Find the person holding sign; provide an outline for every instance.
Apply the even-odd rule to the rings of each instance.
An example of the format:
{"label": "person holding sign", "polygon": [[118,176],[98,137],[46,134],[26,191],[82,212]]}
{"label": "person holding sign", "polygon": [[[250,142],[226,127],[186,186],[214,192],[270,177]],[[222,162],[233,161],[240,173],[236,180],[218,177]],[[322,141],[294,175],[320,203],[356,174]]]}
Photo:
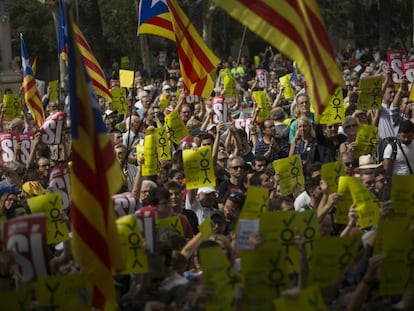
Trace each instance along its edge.
{"label": "person holding sign", "polygon": [[255,147],[255,156],[264,156],[267,162],[267,163],[271,163],[276,160],[287,157],[286,151],[281,148],[277,141],[275,137],[275,125],[273,119],[268,119],[260,123],[260,129],[262,133],[262,140],[257,143]]}

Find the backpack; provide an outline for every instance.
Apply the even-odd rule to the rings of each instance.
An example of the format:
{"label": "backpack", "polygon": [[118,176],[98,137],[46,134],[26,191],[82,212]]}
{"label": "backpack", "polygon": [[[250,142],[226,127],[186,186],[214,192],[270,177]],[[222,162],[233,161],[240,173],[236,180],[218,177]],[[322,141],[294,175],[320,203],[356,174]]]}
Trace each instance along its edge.
{"label": "backpack", "polygon": [[383,157],[384,151],[388,144],[391,144],[392,148],[392,152],[391,159],[392,160],[394,161],[396,159],[397,149],[398,139],[395,137],[388,137],[381,140],[377,147],[377,152],[376,156],[377,160],[377,163],[381,163],[383,161]]}

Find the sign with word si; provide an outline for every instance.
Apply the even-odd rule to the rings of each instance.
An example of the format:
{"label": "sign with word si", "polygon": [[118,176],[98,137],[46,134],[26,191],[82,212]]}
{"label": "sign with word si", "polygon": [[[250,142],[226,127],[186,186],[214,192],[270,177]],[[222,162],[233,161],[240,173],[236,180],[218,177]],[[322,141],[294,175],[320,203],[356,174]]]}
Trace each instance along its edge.
{"label": "sign with word si", "polygon": [[217,96],[213,97],[211,102],[212,110],[211,123],[215,124],[227,122],[228,118],[227,113],[228,115],[228,106],[226,102],[224,97],[220,96]]}
{"label": "sign with word si", "polygon": [[327,311],[326,307],[323,301],[323,298],[321,293],[319,287],[315,286],[310,286],[300,291],[299,297],[292,298],[288,298],[284,297],[274,300],[274,305],[277,310],[295,310],[318,311]]}
{"label": "sign with word si", "polygon": [[299,252],[295,240],[295,236],[298,234],[302,234],[305,239],[305,243],[308,251],[307,254],[310,259],[313,242],[315,238],[319,237],[319,225],[316,212],[313,210],[309,210],[304,212],[289,211],[285,212],[271,212],[263,213],[260,218],[260,225],[259,232],[261,233],[264,243],[279,243],[285,248],[285,257],[287,264],[288,271],[298,271],[299,267]]}
{"label": "sign with word si", "polygon": [[36,288],[39,307],[52,310],[71,311],[75,310],[80,311],[86,311],[90,310],[91,299],[92,295],[86,284],[84,275],[80,274],[69,274],[65,275],[59,275],[44,277],[39,279],[36,284]]}
{"label": "sign with word si", "polygon": [[29,133],[22,133],[6,132],[4,133],[0,133],[1,162],[5,163],[14,161],[15,156],[15,152],[17,144],[20,144],[20,151],[17,156],[23,164],[28,164],[31,148],[34,143],[33,134]]}
{"label": "sign with word si", "polygon": [[329,194],[337,192],[338,189],[339,177],[345,175],[345,171],[342,162],[338,161],[334,161],[336,162],[331,162],[322,164],[321,173],[321,179],[325,181],[328,185],[328,192]]}
{"label": "sign with word si", "polygon": [[412,88],[412,84],[414,81],[414,60],[411,60],[403,62],[403,72],[409,82],[408,89],[410,89]]}
{"label": "sign with word si", "polygon": [[196,189],[201,187],[212,186],[216,186],[216,180],[214,170],[214,166],[212,158],[211,146],[205,146],[199,148],[195,150],[187,149],[183,150],[183,155],[184,171],[186,178],[186,189]]}
{"label": "sign with word si", "polygon": [[243,303],[243,310],[272,310],[273,301],[275,297],[279,297],[282,291],[289,287],[289,279],[285,259],[284,248],[280,245],[276,245],[271,248],[267,248],[259,247],[259,249],[252,251],[244,251],[240,252],[241,262],[241,275],[244,286],[244,289],[247,294]]}
{"label": "sign with word si", "polygon": [[66,127],[66,118],[67,116],[65,112],[58,112],[48,116],[41,128],[41,141],[48,145],[57,145],[61,144],[64,132],[64,128]]}
{"label": "sign with word si", "polygon": [[327,104],[321,116],[320,120],[320,124],[330,124],[343,123],[345,119],[345,110],[343,100],[343,93],[342,88],[337,88]]}
{"label": "sign with word si", "polygon": [[310,265],[308,281],[310,285],[317,285],[323,287],[329,286],[337,282],[343,275],[352,262],[361,244],[360,240],[361,240],[360,236],[341,237],[333,236],[331,237],[322,237],[315,239],[313,248],[312,259]]}
{"label": "sign with word si", "polygon": [[48,266],[48,255],[45,241],[46,231],[46,218],[44,214],[36,214],[32,215],[22,216],[6,221],[3,225],[3,244],[5,248],[14,252],[14,258],[21,276],[22,283],[28,283],[36,281],[38,278],[49,275]]}
{"label": "sign with word si", "polygon": [[376,76],[372,77],[366,78],[360,80],[358,101],[357,106],[358,109],[364,110],[377,109],[375,110],[381,109],[382,97],[382,88],[383,78],[380,76]]}
{"label": "sign with word si", "polygon": [[408,229],[408,224],[407,219],[395,218],[384,220],[379,222],[374,245],[374,254],[385,254],[386,256],[379,268],[378,273],[380,280],[380,290],[381,294],[386,295],[402,294],[414,287],[414,232]]}
{"label": "sign with word si", "polygon": [[27,199],[28,206],[33,214],[39,213],[43,213],[46,217],[47,241],[48,244],[55,244],[69,239],[68,230],[67,224],[62,221],[62,208],[61,206],[62,202],[59,193],[48,193],[40,196],[32,197]]}
{"label": "sign with word si", "polygon": [[18,94],[5,94],[3,97],[3,103],[5,111],[4,116],[4,120],[9,121],[14,119],[15,118],[19,118],[22,116],[21,103],[20,99]]}
{"label": "sign with word si", "polygon": [[135,217],[137,218],[139,228],[144,237],[146,244],[148,248],[151,252],[154,250],[155,242],[155,215],[153,209],[144,209],[142,208],[135,213]]}
{"label": "sign with word si", "polygon": [[388,65],[392,70],[393,71],[392,76],[392,80],[394,84],[399,84],[401,78],[403,74],[402,65],[403,62],[406,61],[407,57],[406,51],[388,51],[387,53],[387,57]]}
{"label": "sign with word si", "polygon": [[111,89],[112,98],[112,102],[110,104],[110,108],[113,112],[115,110],[120,114],[127,114],[128,110],[128,106],[126,102],[126,97],[127,91],[126,93],[126,88],[114,88],[116,89]]}
{"label": "sign with word si", "polygon": [[137,218],[132,215],[127,215],[129,216],[124,216],[116,220],[117,228],[119,236],[121,247],[123,261],[124,265],[124,269],[119,274],[133,274],[148,273],[148,260],[147,255],[144,248],[144,240],[141,234]]}
{"label": "sign with word si", "polygon": [[113,204],[115,212],[117,218],[128,215],[133,215],[136,211],[137,207],[137,203],[138,203],[136,198],[132,193],[128,192],[123,192],[125,193],[116,194],[112,196]]}
{"label": "sign with word si", "polygon": [[241,129],[246,132],[248,138],[250,138],[250,125],[252,121],[252,118],[241,119],[241,118],[239,119],[233,119],[232,123],[235,128],[240,129]]}
{"label": "sign with word si", "polygon": [[391,195],[391,199],[393,206],[394,212],[394,216],[400,217],[408,219],[412,222],[414,218],[414,187],[412,186],[414,183],[414,175],[394,175],[392,179]]}
{"label": "sign with word si", "polygon": [[70,180],[68,164],[64,163],[53,167],[50,172],[49,187],[55,192],[59,193],[62,203],[62,209],[67,210],[70,205]]}
{"label": "sign with word si", "polygon": [[304,185],[304,177],[302,165],[300,158],[298,154],[292,156],[278,160],[277,160],[272,163],[275,170],[275,173],[279,175],[280,179],[279,183],[280,189],[282,195],[288,195],[293,193],[298,190],[303,189]]}
{"label": "sign with word si", "polygon": [[206,302],[206,310],[218,310],[229,311],[234,309],[232,302],[233,290],[234,286],[237,282],[237,276],[229,260],[228,260],[220,247],[208,247],[199,249],[200,261],[203,273],[202,281],[204,285],[208,285],[213,289],[215,294]]}
{"label": "sign with word si", "polygon": [[158,158],[157,139],[156,132],[152,130],[147,130],[145,134],[144,143],[144,163],[141,165],[142,169],[142,176],[154,176],[158,174],[159,164]]}
{"label": "sign with word si", "polygon": [[159,127],[154,131],[156,132],[157,142],[158,159],[161,160],[171,160],[171,153],[169,141],[168,136],[168,132],[166,127]]}
{"label": "sign with word si", "polygon": [[379,139],[378,127],[374,126],[375,125],[360,124],[357,133],[355,141],[356,146],[353,152],[354,156],[357,157],[364,155],[370,154],[372,155],[376,153],[377,143]]}
{"label": "sign with word si", "polygon": [[264,91],[252,91],[252,96],[259,110],[257,114],[257,121],[261,122],[269,118],[270,116],[271,105],[271,101],[269,95]]}
{"label": "sign with word si", "polygon": [[[186,95],[185,100],[186,103],[190,105],[194,105],[200,102],[200,97],[198,95],[190,94],[188,95]],[[177,92],[176,97],[179,98],[179,94]]]}
{"label": "sign with word si", "polygon": [[267,71],[263,69],[256,69],[256,79],[258,82],[258,87],[262,89],[266,89],[267,87]]}
{"label": "sign with word si", "polygon": [[342,195],[338,201],[335,208],[335,223],[342,224],[348,224],[349,220],[349,216],[348,215],[350,208],[353,203],[352,197],[349,188],[349,180],[356,177],[348,176],[340,176],[338,182],[338,188],[337,192]]}
{"label": "sign with word si", "polygon": [[177,111],[174,111],[165,116],[165,120],[167,128],[168,134],[170,140],[177,144],[185,137],[189,135],[189,132],[183,121]]}

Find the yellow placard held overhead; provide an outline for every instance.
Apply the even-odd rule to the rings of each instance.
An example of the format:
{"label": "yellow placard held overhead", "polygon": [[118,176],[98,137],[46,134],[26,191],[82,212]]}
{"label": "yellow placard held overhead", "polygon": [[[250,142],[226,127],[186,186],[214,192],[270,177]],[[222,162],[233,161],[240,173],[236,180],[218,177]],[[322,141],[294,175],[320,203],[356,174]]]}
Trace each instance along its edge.
{"label": "yellow placard held overhead", "polygon": [[236,274],[229,260],[225,256],[222,249],[219,247],[209,247],[205,248],[201,248],[199,252],[200,254],[200,261],[203,273],[202,281],[204,285],[210,286],[213,290],[214,294],[211,298],[207,300],[206,306],[206,310],[217,310],[230,311],[234,309],[233,302],[233,286],[238,282]]}
{"label": "yellow placard held overhead", "polygon": [[295,97],[295,92],[292,86],[291,82],[291,78],[292,74],[290,73],[291,74],[287,74],[279,78],[280,83],[283,87],[284,97],[286,99],[291,99]]}
{"label": "yellow placard held overhead", "polygon": [[62,222],[61,212],[62,214],[62,201],[60,193],[54,192],[26,199],[32,213],[43,213],[46,215],[47,235],[47,244],[55,244],[69,239],[67,223]]}
{"label": "yellow placard held overhead", "polygon": [[329,286],[336,283],[343,275],[352,262],[360,246],[361,242],[360,236],[342,237],[342,238],[335,236],[331,237],[322,237],[315,239],[310,266],[308,279],[309,285],[317,285],[321,287]]}
{"label": "yellow placard held overhead", "polygon": [[130,63],[129,61],[129,57],[127,56],[123,56],[121,57],[120,68],[125,69],[129,68]]}
{"label": "yellow placard held overhead", "polygon": [[358,101],[357,104],[357,108],[363,110],[370,110],[377,109],[375,110],[381,109],[382,97],[382,89],[383,79],[380,75],[375,77],[365,78],[360,80]]}
{"label": "yellow placard held overhead", "polygon": [[379,139],[378,127],[371,125],[364,124],[360,124],[358,128],[358,132],[357,133],[355,142],[356,146],[353,152],[354,156],[357,157],[364,155],[370,154],[372,155],[376,153],[377,143]]}
{"label": "yellow placard held overhead", "polygon": [[5,120],[12,120],[15,118],[20,118],[22,115],[21,105],[19,95],[17,94],[5,94],[3,98],[3,105],[5,110],[4,117]]}
{"label": "yellow placard held overhead", "polygon": [[171,158],[171,153],[169,141],[168,136],[168,132],[166,127],[160,127],[156,129],[157,144],[158,158],[160,160],[170,160]]}
{"label": "yellow placard held overhead", "polygon": [[342,162],[338,161],[334,161],[336,162],[331,162],[322,164],[321,173],[321,179],[325,181],[328,185],[328,193],[334,193],[338,191],[338,189],[339,177],[345,175],[345,171]]}
{"label": "yellow placard held overhead", "polygon": [[222,95],[227,98],[236,96],[236,81],[231,72],[227,71],[224,72],[227,74],[223,74],[223,76],[219,75],[221,76],[223,80],[223,84],[224,90]]}
{"label": "yellow placard held overhead", "polygon": [[168,132],[169,138],[173,142],[178,144],[185,137],[189,135],[189,133],[188,129],[181,118],[177,111],[173,111],[165,117],[165,120]]}
{"label": "yellow placard held overhead", "polygon": [[211,146],[205,146],[199,148],[196,150],[187,149],[183,150],[183,156],[184,170],[186,178],[186,189],[196,189],[201,187],[212,186],[216,186],[216,180],[214,171],[214,167],[211,150]]}
{"label": "yellow placard held overhead", "polygon": [[338,182],[338,188],[337,192],[342,195],[338,201],[336,205],[335,212],[335,223],[342,224],[348,224],[349,220],[349,216],[348,215],[350,208],[353,203],[352,197],[349,188],[349,183],[351,179],[356,178],[351,176],[340,176]]}
{"label": "yellow placard held overhead", "polygon": [[59,81],[57,80],[52,80],[54,81],[49,81],[48,86],[49,87],[51,91],[49,99],[52,102],[57,102],[59,97]]}
{"label": "yellow placard held overhead", "polygon": [[84,276],[81,274],[68,274],[64,275],[49,276],[39,279],[36,284],[38,302],[40,308],[43,307],[55,310],[71,311],[75,310],[80,311],[85,311],[90,310],[90,304],[91,292],[87,288]]}
{"label": "yellow placard held overhead", "polygon": [[120,87],[132,88],[133,87],[134,77],[134,71],[130,70],[119,69],[119,73]]}
{"label": "yellow placard held overhead", "polygon": [[256,105],[259,110],[257,114],[257,121],[261,122],[269,118],[270,117],[271,103],[270,98],[265,91],[253,91],[252,94],[253,98],[255,101]]}
{"label": "yellow placard held overhead", "polygon": [[413,220],[414,212],[414,175],[394,175],[392,179],[391,198],[392,204],[394,211],[395,216],[409,219],[411,221]]}
{"label": "yellow placard held overhead", "polygon": [[299,297],[291,298],[285,298],[285,297],[274,300],[274,305],[277,310],[286,310],[321,311],[325,311],[326,309],[319,287],[315,286],[310,286],[300,291]]}
{"label": "yellow placard held overhead", "polygon": [[275,170],[275,173],[279,175],[280,179],[279,183],[282,196],[283,195],[290,195],[296,191],[304,188],[304,178],[302,164],[300,158],[298,154],[292,156],[278,160],[273,162],[273,166]]}
{"label": "yellow placard held overhead", "polygon": [[366,228],[377,224],[379,219],[379,203],[376,199],[374,195],[356,178],[349,179],[349,188],[353,201],[356,205],[356,207],[358,218],[358,223],[361,228]]}
{"label": "yellow placard held overhead", "polygon": [[280,296],[281,292],[289,287],[289,280],[284,253],[285,254],[284,248],[280,245],[276,245],[270,248],[259,247],[259,249],[250,251],[240,251],[241,263],[241,276],[245,292],[248,293],[243,301],[243,310],[250,310],[254,311],[267,310],[272,310],[273,300]]}
{"label": "yellow placard held overhead", "polygon": [[157,143],[157,137],[155,131],[147,131],[144,139],[144,162],[142,165],[142,176],[154,176],[158,174],[159,166],[158,156]]}
{"label": "yellow placard held overhead", "polygon": [[172,216],[170,217],[162,218],[158,218],[156,222],[157,227],[159,232],[163,230],[163,229],[170,228],[178,233],[182,236],[185,237],[184,231],[180,217],[176,216]]}
{"label": "yellow placard held overhead", "polygon": [[2,309],[9,311],[14,311],[31,310],[32,306],[33,295],[33,291],[32,284],[27,285],[22,287],[16,290],[0,290],[0,300],[2,303]]}
{"label": "yellow placard held overhead", "polygon": [[144,248],[144,240],[141,233],[138,223],[137,218],[132,215],[128,215],[120,218],[116,219],[118,233],[120,241],[123,261],[124,265],[124,269],[119,273],[124,274],[139,274],[148,272],[148,260],[146,252]]}
{"label": "yellow placard held overhead", "polygon": [[112,101],[110,105],[111,110],[117,110],[119,115],[120,114],[127,114],[128,112],[128,106],[126,100],[126,95],[127,93],[125,87],[120,87],[122,88],[117,88],[111,89],[112,99]]}
{"label": "yellow placard held overhead", "polygon": [[269,190],[270,189],[256,186],[249,186],[247,190],[246,198],[241,212],[240,214],[240,218],[247,219],[257,219],[264,212],[268,212],[269,198]]}
{"label": "yellow placard held overhead", "polygon": [[320,118],[319,124],[332,124],[343,123],[345,119],[345,111],[343,97],[343,93],[342,88],[338,88],[333,95],[324,110]]}

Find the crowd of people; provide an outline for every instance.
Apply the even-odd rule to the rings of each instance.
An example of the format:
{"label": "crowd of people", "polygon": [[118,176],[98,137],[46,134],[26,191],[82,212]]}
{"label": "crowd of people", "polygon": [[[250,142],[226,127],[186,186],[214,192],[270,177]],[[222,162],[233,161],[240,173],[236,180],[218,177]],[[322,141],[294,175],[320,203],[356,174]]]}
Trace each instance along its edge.
{"label": "crowd of people", "polygon": [[[250,186],[268,189],[268,212],[275,213],[313,211],[317,217],[321,237],[332,236],[342,237],[359,236],[361,243],[354,259],[335,283],[321,288],[323,303],[328,310],[414,310],[414,288],[392,295],[382,295],[377,271],[386,258],[383,254],[373,256],[377,224],[363,229],[358,225],[357,204],[350,204],[347,224],[335,223],[335,208],[344,195],[339,192],[328,193],[327,184],[321,177],[322,165],[336,161],[342,162],[345,175],[355,177],[378,201],[380,220],[392,218],[394,205],[390,200],[393,175],[413,175],[414,159],[414,116],[406,77],[402,76],[398,85],[392,82],[392,69],[383,66],[383,58],[367,49],[356,52],[350,45],[337,55],[344,77],[343,93],[346,118],[343,123],[317,124],[303,80],[290,60],[268,47],[259,56],[259,62],[254,66],[245,55],[237,62],[231,57],[223,61],[218,70],[231,72],[236,84],[236,96],[226,98],[229,119],[213,123],[212,98],[196,98],[189,101],[177,67],[171,68],[164,82],[135,71],[135,87],[127,91],[128,113],[121,115],[103,98],[97,98],[103,120],[115,154],[125,174],[125,182],[119,193],[131,193],[136,203],[131,214],[141,217],[148,212],[154,214],[155,221],[173,216],[179,217],[183,231],[161,229],[155,232],[153,249],[148,248],[148,273],[141,275],[114,275],[114,281],[120,310],[205,310],[218,294],[205,280],[212,278],[203,272],[202,249],[221,248],[234,272],[231,308],[244,311],[250,293],[245,290],[240,252],[236,246],[240,218]],[[46,114],[68,113],[60,145],[48,145],[41,140],[42,130],[36,127],[27,109],[23,108],[23,117],[4,121],[4,107],[0,112],[2,133],[28,133],[32,142],[27,159],[21,156],[21,142],[14,143],[13,158],[1,164],[0,199],[0,214],[4,221],[32,213],[27,203],[28,198],[56,191],[56,186],[50,184],[52,169],[70,163],[70,104],[67,100],[51,101],[49,89],[42,100]],[[160,160],[158,175],[144,177],[141,169],[145,160],[135,147],[143,143],[147,132],[165,124],[165,116],[176,111],[189,130],[189,135],[179,143],[170,142],[171,160]],[[217,185],[187,190],[182,150],[199,148],[210,145]],[[281,193],[279,176],[275,172],[273,162],[299,154],[305,181],[304,186],[287,195]],[[381,108],[377,110],[364,110],[357,107],[360,78],[383,76]],[[357,131],[362,124],[377,126],[379,137],[377,144],[393,137],[381,152],[355,156]],[[51,274],[77,273],[81,269],[72,258],[69,243],[49,246]],[[14,261],[13,250],[2,250],[0,258],[0,285],[2,290],[12,290],[21,285],[19,277],[22,272]],[[305,260],[296,271],[289,271],[289,286],[280,293],[275,291],[273,300],[279,296],[294,299],[308,286],[309,263]],[[268,118],[258,121],[259,109],[252,93],[257,90],[264,90],[272,100]],[[284,98],[284,88],[278,79],[290,72],[297,76],[292,86],[296,95],[291,99]],[[257,231],[249,239],[250,251],[257,252],[266,241]],[[298,251],[306,257],[305,237],[299,233],[294,239]],[[224,90],[223,76],[219,74],[213,95],[222,97]],[[266,70],[267,85],[260,88],[255,70]],[[210,237],[203,236],[199,226],[207,221],[211,224]],[[70,210],[70,206],[63,209],[62,218],[69,224]],[[238,126],[232,119],[250,119],[246,126]]]}

